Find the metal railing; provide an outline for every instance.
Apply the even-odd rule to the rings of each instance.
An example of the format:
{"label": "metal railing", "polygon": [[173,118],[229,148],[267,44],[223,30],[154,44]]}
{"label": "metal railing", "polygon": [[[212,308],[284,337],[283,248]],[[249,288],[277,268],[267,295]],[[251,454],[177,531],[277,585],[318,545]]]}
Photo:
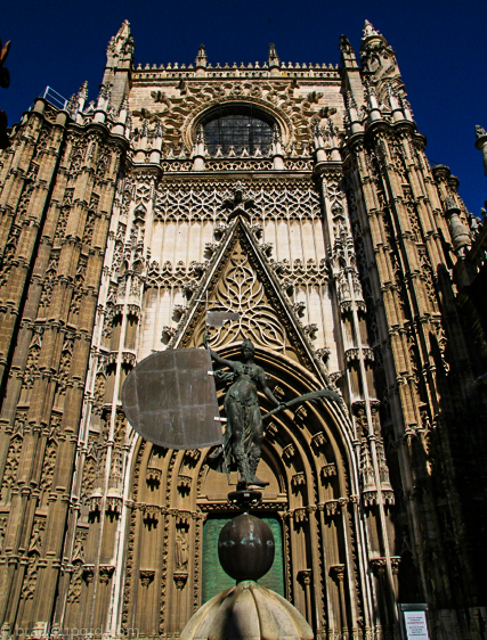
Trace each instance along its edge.
{"label": "metal railing", "polygon": [[47,86],[42,94],[42,98],[44,99],[54,106],[60,109],[66,109],[67,105],[69,101],[64,98],[64,97],[49,86]]}

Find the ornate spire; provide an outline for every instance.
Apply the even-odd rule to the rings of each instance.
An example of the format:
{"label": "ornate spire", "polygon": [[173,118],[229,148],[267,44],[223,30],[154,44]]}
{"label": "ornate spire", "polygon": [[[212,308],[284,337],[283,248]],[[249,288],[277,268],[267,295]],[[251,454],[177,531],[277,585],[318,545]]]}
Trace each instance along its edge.
{"label": "ornate spire", "polygon": [[125,20],[115,36],[111,38],[107,48],[107,60],[102,83],[106,85],[111,85],[113,89],[112,94],[112,106],[116,113],[124,97],[130,90],[129,76],[133,63],[135,44],[133,36],[131,35],[129,22]]}
{"label": "ornate spire", "polygon": [[127,39],[130,34],[130,24],[128,20],[124,20],[121,27],[118,32],[116,38]]}
{"label": "ornate spire", "polygon": [[365,22],[362,34],[362,40],[365,40],[371,37],[377,36],[381,37],[381,35],[373,26],[370,21],[366,19]]}
{"label": "ornate spire", "polygon": [[358,110],[357,102],[356,101],[354,97],[350,91],[347,91],[346,96],[346,103],[348,110],[353,109]]}
{"label": "ornate spire", "polygon": [[339,41],[339,48],[341,51],[341,59],[343,67],[350,69],[357,69],[358,71],[358,66],[355,53],[348,38],[344,35],[341,35]]}
{"label": "ornate spire", "polygon": [[201,44],[200,46],[195,60],[196,68],[206,68],[207,64],[207,59],[206,50],[204,44]]}
{"label": "ornate spire", "polygon": [[115,36],[110,39],[107,49],[107,54],[118,52],[120,54],[124,57],[128,55],[130,57],[133,53],[135,46],[133,37],[130,31],[130,23],[126,20],[125,20]]}
{"label": "ornate spire", "polygon": [[275,67],[279,67],[280,60],[277,54],[274,43],[270,43],[269,48],[268,58],[268,62],[269,68]]}
{"label": "ornate spire", "polygon": [[78,91],[76,97],[76,101],[75,112],[76,114],[80,113],[84,110],[88,96],[88,83],[86,80]]}
{"label": "ornate spire", "polygon": [[367,75],[370,82],[376,85],[383,81],[392,81],[399,85],[403,88],[400,74],[394,50],[389,45],[385,37],[377,30],[373,26],[367,19],[363,30],[360,51],[360,55],[362,66],[362,73]]}
{"label": "ornate spire", "polygon": [[128,96],[125,96],[122,102],[118,111],[118,115],[120,116],[120,115],[124,110],[127,114],[129,110],[129,103]]}
{"label": "ornate spire", "polygon": [[354,54],[354,51],[349,40],[347,36],[342,34],[340,37],[339,42],[339,47],[342,52],[343,53],[350,54]]}
{"label": "ornate spire", "polygon": [[377,45],[381,46],[388,47],[388,43],[385,37],[366,19],[362,33],[361,51],[376,47]]}
{"label": "ornate spire", "polygon": [[72,116],[74,116],[77,102],[76,103],[77,98],[76,94],[72,94],[70,98],[65,107],[65,110]]}
{"label": "ornate spire", "polygon": [[80,88],[77,95],[78,99],[83,99],[85,102],[88,96],[88,81],[85,80],[83,84]]}

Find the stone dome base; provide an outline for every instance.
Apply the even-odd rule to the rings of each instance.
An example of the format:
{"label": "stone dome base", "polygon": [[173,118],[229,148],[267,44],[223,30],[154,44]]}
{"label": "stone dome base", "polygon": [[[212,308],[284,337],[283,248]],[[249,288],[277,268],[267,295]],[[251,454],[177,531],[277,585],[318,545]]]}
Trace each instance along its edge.
{"label": "stone dome base", "polygon": [[232,588],[222,592],[203,605],[191,618],[181,633],[180,640],[249,640],[313,640],[314,636],[312,629],[296,608],[276,593],[251,581],[243,581]]}

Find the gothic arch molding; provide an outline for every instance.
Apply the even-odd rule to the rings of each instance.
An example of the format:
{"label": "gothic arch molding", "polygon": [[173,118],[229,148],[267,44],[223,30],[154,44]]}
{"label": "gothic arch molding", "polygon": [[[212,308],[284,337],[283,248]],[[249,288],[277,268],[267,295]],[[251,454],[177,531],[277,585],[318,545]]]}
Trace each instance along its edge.
{"label": "gothic arch molding", "polygon": [[[358,487],[355,456],[349,437],[351,425],[345,426],[346,416],[325,400],[316,407],[308,404],[274,417],[267,430],[259,474],[271,482],[261,508],[261,513],[272,512],[280,519],[283,535],[284,570],[286,594],[309,620],[317,631],[325,627],[352,629],[363,608],[357,604],[364,600],[366,588],[357,551],[357,539],[365,543],[357,508]],[[205,460],[209,450],[170,451],[153,446],[133,434],[126,479],[126,495],[131,496],[124,535],[127,561],[122,612],[122,629],[129,619],[147,634],[177,630],[198,606],[202,583],[203,525],[209,514],[227,517],[231,511],[225,497],[229,489],[225,476],[209,469]],[[319,388],[319,383],[309,372],[282,356],[256,348],[256,360],[288,397]],[[237,355],[238,344],[231,344],[220,350],[222,356],[231,358]],[[153,620],[147,620],[147,597],[153,604]],[[175,612],[165,604],[176,600],[180,603]],[[224,388],[217,390],[221,407],[225,393]],[[144,611],[145,619],[138,621],[139,610]],[[271,409],[262,397],[264,411]],[[316,613],[310,603],[318,602]]]}

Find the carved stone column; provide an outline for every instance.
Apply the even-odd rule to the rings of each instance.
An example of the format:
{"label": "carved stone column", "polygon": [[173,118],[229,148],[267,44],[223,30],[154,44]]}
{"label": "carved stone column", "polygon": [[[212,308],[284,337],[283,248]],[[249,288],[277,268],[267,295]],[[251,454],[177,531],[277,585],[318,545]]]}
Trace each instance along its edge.
{"label": "carved stone column", "polygon": [[330,566],[330,574],[335,581],[338,585],[339,591],[340,605],[340,609],[342,632],[344,638],[348,631],[347,616],[347,607],[346,603],[344,586],[345,572],[345,564],[338,564]]}

